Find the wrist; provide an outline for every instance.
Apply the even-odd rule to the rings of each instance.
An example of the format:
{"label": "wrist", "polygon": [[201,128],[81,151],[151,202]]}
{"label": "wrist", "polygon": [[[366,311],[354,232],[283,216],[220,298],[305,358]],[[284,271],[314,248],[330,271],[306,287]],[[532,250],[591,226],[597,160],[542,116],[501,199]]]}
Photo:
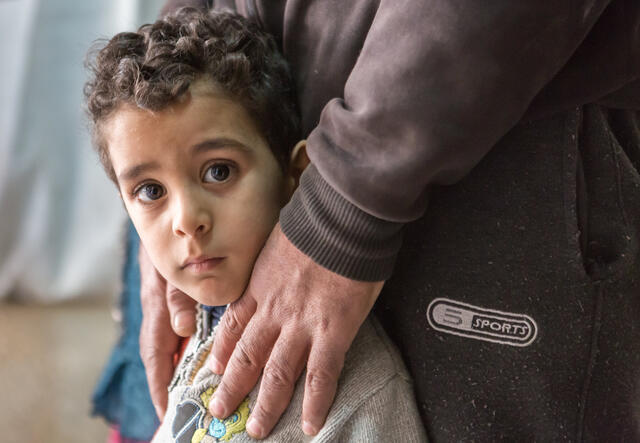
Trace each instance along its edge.
{"label": "wrist", "polygon": [[280,216],[281,229],[287,238],[293,245],[320,265],[347,278],[364,281],[380,281],[388,279],[391,274],[401,243],[401,231],[403,224],[380,219],[367,213],[351,203],[328,184],[313,165],[309,165],[301,177],[300,185],[289,203],[282,210]]}

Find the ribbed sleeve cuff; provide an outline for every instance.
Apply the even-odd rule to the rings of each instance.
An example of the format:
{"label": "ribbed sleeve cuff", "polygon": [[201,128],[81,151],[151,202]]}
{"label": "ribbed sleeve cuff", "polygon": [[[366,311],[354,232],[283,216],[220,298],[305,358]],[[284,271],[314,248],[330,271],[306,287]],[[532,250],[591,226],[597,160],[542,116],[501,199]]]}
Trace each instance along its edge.
{"label": "ribbed sleeve cuff", "polygon": [[280,214],[281,229],[288,239],[300,250],[322,266],[336,273],[351,279],[365,281],[382,281],[390,277],[402,239],[401,231],[403,224],[380,219],[363,211],[348,201],[336,191],[324,180],[312,163],[302,174],[299,187],[288,204],[283,208]]}

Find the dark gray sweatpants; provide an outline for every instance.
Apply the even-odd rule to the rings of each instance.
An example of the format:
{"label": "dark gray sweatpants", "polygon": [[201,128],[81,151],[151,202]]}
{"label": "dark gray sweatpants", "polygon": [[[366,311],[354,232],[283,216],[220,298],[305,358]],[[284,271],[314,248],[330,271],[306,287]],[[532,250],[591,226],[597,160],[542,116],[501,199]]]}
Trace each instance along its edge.
{"label": "dark gray sweatpants", "polygon": [[388,281],[376,306],[376,314],[400,348],[415,382],[416,394],[428,435],[434,441],[640,441],[640,128],[640,114],[590,105],[518,124],[465,179],[455,185],[433,190],[427,215],[405,227],[404,242],[392,279]]}

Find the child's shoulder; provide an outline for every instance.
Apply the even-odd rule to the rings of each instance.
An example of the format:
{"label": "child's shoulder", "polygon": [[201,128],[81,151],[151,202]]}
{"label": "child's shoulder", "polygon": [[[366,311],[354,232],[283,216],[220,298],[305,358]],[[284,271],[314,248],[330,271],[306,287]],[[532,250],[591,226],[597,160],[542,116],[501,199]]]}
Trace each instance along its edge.
{"label": "child's shoulder", "polygon": [[426,436],[416,405],[412,381],[397,349],[373,315],[369,316],[360,329],[346,357],[334,403],[331,409],[325,426],[319,435],[321,441],[392,441],[419,442],[426,441]]}
{"label": "child's shoulder", "polygon": [[[345,363],[339,382],[335,400],[324,427],[312,441],[364,441],[369,437],[396,436],[399,431],[411,441],[423,441],[423,433],[414,398],[410,379],[397,350],[375,319],[370,317],[363,324],[346,356]],[[208,404],[220,381],[220,376],[213,374],[204,364],[210,352],[213,335],[204,339],[196,335],[192,338],[178,367],[169,394],[169,402],[165,419],[154,441],[180,443],[226,441],[232,439],[239,442],[252,440],[245,431],[248,416],[255,405],[260,383],[249,394],[230,417],[224,420],[215,419],[207,412]],[[301,430],[300,423],[306,373],[303,373],[297,383],[289,406],[266,441],[308,441]]]}
{"label": "child's shoulder", "polygon": [[359,385],[361,380],[367,383],[367,391],[371,391],[373,386],[382,386],[390,379],[398,377],[410,383],[411,380],[397,348],[392,342],[380,324],[374,316],[370,315],[362,325],[346,356],[341,381],[344,387],[351,382]]}

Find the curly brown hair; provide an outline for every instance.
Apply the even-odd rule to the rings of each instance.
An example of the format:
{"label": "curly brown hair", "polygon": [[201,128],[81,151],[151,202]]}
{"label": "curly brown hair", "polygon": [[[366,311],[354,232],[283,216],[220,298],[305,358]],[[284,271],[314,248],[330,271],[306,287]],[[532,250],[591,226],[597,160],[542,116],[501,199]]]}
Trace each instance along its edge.
{"label": "curly brown hair", "polygon": [[123,104],[131,104],[143,109],[159,111],[180,100],[195,80],[209,77],[214,85],[236,100],[246,109],[262,133],[282,168],[286,170],[289,153],[300,137],[300,122],[292,79],[286,62],[278,50],[274,39],[255,24],[234,13],[215,11],[205,12],[192,8],[184,8],[171,15],[140,27],[137,32],[122,32],[107,41],[98,41],[89,53],[87,65],[91,75],[84,88],[87,112],[90,118],[94,146],[109,177],[116,183],[115,175],[100,126]]}

